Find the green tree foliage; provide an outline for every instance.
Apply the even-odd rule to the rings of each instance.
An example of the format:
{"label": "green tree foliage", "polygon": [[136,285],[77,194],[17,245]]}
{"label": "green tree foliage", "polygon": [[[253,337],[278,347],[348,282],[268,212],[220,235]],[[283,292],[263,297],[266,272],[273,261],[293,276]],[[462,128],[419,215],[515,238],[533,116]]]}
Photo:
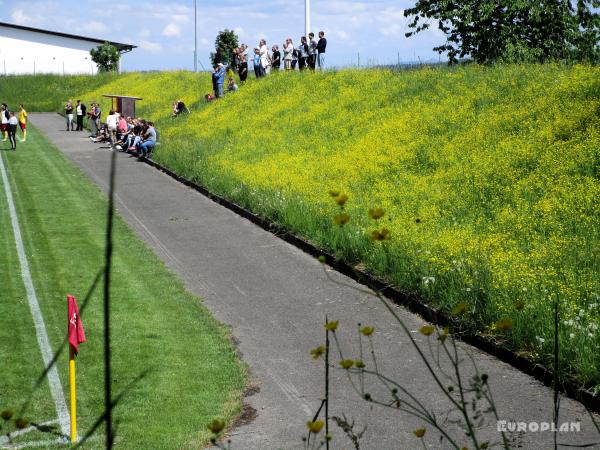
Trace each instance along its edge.
{"label": "green tree foliage", "polygon": [[233,50],[239,46],[239,39],[233,30],[226,29],[219,32],[215,40],[215,52],[211,52],[210,57],[213,66],[220,62],[228,66],[232,61],[232,56]]}
{"label": "green tree foliage", "polygon": [[118,70],[118,63],[121,56],[117,48],[106,41],[104,44],[90,50],[91,59],[96,63],[99,72],[113,72]]}
{"label": "green tree foliage", "polygon": [[516,62],[542,62],[556,60],[569,60],[595,62],[600,61],[600,51],[598,45],[600,34],[600,24],[597,9],[600,5],[600,0],[579,0],[575,3],[570,0],[417,0],[415,6],[404,11],[404,16],[413,18],[408,27],[414,30],[406,33],[407,38],[430,27],[432,21],[437,21],[439,29],[447,35],[445,44],[433,48],[440,53],[447,53],[451,63],[456,62],[459,58],[470,57],[479,63],[488,63],[497,61]]}

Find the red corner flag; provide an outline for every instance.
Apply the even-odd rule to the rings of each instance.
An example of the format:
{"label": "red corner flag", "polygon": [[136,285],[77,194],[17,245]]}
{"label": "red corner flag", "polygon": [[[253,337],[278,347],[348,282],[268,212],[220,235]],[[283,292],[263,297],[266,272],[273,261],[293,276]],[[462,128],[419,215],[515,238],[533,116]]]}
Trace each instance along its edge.
{"label": "red corner flag", "polygon": [[75,297],[71,295],[67,295],[68,305],[68,340],[73,349],[76,354],[78,353],[78,344],[86,342],[83,326],[77,306]]}

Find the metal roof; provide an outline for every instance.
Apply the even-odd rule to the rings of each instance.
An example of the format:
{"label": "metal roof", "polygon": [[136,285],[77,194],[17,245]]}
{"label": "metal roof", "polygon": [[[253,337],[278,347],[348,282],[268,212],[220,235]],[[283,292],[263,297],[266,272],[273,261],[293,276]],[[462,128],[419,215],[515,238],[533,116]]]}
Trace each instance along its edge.
{"label": "metal roof", "polygon": [[117,48],[121,52],[126,52],[130,51],[134,48],[138,48],[135,45],[119,43],[106,40],[93,38],[77,35],[41,29],[25,26],[13,24],[2,22],[0,22],[0,27],[4,27],[39,33],[58,36],[101,44],[107,42]]}
{"label": "metal roof", "polygon": [[114,98],[128,98],[138,100],[143,100],[142,98],[130,96],[121,95],[111,94],[102,94],[103,97]]}

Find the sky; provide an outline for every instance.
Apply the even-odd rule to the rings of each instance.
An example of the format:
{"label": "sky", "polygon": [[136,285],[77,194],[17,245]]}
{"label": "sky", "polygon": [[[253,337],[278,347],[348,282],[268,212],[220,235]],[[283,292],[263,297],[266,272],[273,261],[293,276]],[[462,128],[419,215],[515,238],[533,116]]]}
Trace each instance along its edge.
{"label": "sky", "polygon": [[[137,49],[123,57],[122,68],[127,71],[143,70],[192,69],[194,62],[194,0],[150,1],[128,0],[28,0],[22,1],[0,0],[0,21],[135,45]],[[439,55],[431,49],[445,41],[444,35],[435,27],[410,38],[404,37],[409,20],[403,16],[404,9],[413,6],[416,0],[311,0],[311,21],[313,32],[325,31],[328,42],[327,65],[340,67],[357,64],[360,58],[361,65],[390,64],[423,61],[439,61]],[[226,0],[197,0],[199,70],[209,69],[209,53],[214,50],[214,40],[220,30],[233,29],[242,41],[254,48],[261,38],[266,38],[269,48],[274,44],[281,46],[285,38],[292,37],[297,44],[304,31],[304,0],[264,0],[260,1]]]}

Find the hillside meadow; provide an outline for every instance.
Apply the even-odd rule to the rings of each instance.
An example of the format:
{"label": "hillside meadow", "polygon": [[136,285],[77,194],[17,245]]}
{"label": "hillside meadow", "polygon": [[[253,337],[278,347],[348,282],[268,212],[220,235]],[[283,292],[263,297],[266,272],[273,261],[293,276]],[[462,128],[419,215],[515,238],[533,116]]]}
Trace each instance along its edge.
{"label": "hillside meadow", "polygon": [[[324,248],[447,311],[466,306],[464,325],[552,367],[553,335],[553,303],[560,303],[562,372],[592,390],[600,391],[600,180],[600,69],[596,67],[547,65],[483,67],[473,66],[408,70],[350,70],[312,74],[274,74],[263,80],[252,81],[219,101],[205,105],[201,98],[212,89],[207,74],[171,72],[109,76],[75,84],[70,78],[12,78],[0,86],[0,96],[17,104],[22,97],[34,105],[60,104],[67,89],[88,103],[106,92],[140,96],[139,114],[157,121],[163,142],[153,156],[158,162],[224,196],[279,223]],[[351,220],[341,228],[332,220],[340,211],[329,190],[348,195],[344,210]],[[178,97],[193,107],[191,115],[170,119],[170,104]],[[388,229],[390,240],[372,241],[372,231]],[[386,214],[378,221],[369,218],[368,209],[382,208]],[[512,328],[500,331],[496,325],[500,319],[511,319]],[[45,91],[43,85],[49,80],[64,87]]]}

